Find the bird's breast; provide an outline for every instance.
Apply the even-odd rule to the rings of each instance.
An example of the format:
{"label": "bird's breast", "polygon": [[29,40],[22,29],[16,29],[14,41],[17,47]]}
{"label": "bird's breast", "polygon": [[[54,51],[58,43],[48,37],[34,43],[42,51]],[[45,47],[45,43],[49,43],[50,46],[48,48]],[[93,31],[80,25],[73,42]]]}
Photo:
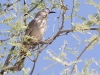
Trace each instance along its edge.
{"label": "bird's breast", "polygon": [[40,25],[40,33],[44,35],[45,32],[47,28],[46,21],[47,20],[43,20]]}

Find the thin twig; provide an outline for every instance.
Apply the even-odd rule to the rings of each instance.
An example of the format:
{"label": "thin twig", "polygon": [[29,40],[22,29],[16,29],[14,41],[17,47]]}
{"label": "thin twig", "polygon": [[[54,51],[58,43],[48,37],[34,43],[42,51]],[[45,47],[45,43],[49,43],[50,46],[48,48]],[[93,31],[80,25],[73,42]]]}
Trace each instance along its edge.
{"label": "thin twig", "polygon": [[74,27],[72,26],[73,20],[73,13],[74,9],[75,5],[74,7],[75,3],[74,0],[73,1],[73,5],[71,15],[71,27]]}
{"label": "thin twig", "polygon": [[26,10],[26,0],[24,0],[24,24],[26,27],[26,15],[25,15],[27,11]]}
{"label": "thin twig", "polygon": [[[58,33],[60,34],[67,33],[75,31],[72,29],[68,29],[70,30],[63,30]],[[84,29],[81,31],[90,30],[100,30],[100,28],[92,28],[88,29]]]}
{"label": "thin twig", "polygon": [[[91,43],[90,43],[85,47],[77,58],[76,60],[80,60],[79,59],[83,54],[91,45],[94,41],[98,39],[98,38],[97,36],[94,40],[93,39]],[[75,63],[71,71],[70,75],[72,75],[74,69],[76,64],[78,63]]]}
{"label": "thin twig", "polygon": [[[48,42],[48,44],[45,47],[39,51],[35,60],[32,60],[30,59],[32,61],[35,63],[33,64],[32,70],[31,70],[30,75],[32,75],[33,72],[34,72],[34,69],[36,65],[37,59],[38,59],[39,55],[44,49],[47,48],[48,46],[51,43],[51,41],[50,42]],[[52,40],[53,41],[53,40]]]}
{"label": "thin twig", "polygon": [[[8,66],[10,62],[9,60],[10,60],[11,55],[10,53],[7,57],[7,58],[3,67]],[[5,14],[6,12],[10,6],[14,5],[13,4],[18,2],[19,1],[21,0],[18,0],[12,4],[7,5],[6,9],[4,9]],[[43,0],[41,0],[38,4],[34,5],[36,6],[34,7],[30,10],[27,12],[29,13],[35,9]],[[5,71],[6,70],[1,70],[0,74],[3,75]],[[10,51],[10,52],[14,50],[15,46],[13,46],[11,50]],[[1,43],[3,41],[10,40],[8,39],[4,40],[1,40]],[[24,0],[24,6],[26,4],[26,0]],[[25,19],[24,21],[26,21]]]}
{"label": "thin twig", "polygon": [[31,71],[30,74],[31,75],[33,74],[36,64],[37,60],[39,56],[40,52],[38,52],[36,59],[33,61],[34,63]]}
{"label": "thin twig", "polygon": [[4,10],[5,14],[7,12],[5,11],[9,10],[7,9],[16,3],[20,1],[21,0],[18,0],[12,3],[13,4],[8,4],[6,8]]}
{"label": "thin twig", "polygon": [[[61,31],[64,26],[64,15],[65,13],[63,11],[62,18],[62,24],[60,28],[59,29],[59,30],[54,36],[43,49],[40,50],[37,56],[38,59],[39,54],[50,44],[51,44],[58,35],[60,31]],[[33,72],[36,64],[37,58],[36,61],[35,61],[32,69],[30,75],[32,75]]]}
{"label": "thin twig", "polygon": [[[38,42],[34,43],[25,43],[28,45],[41,44],[48,44],[48,40],[43,41],[45,40],[43,40],[41,41],[37,43]],[[75,30],[70,29],[68,30],[61,30],[58,35],[60,35],[66,33],[73,32]],[[100,28],[92,28],[88,29],[83,29],[83,31],[88,30],[99,30]],[[8,41],[8,40],[14,36],[18,36],[17,35],[13,35],[13,36],[4,40],[0,40],[0,42]],[[58,33],[58,32],[57,31],[57,33]],[[53,35],[53,37],[54,37],[54,36]]]}
{"label": "thin twig", "polygon": [[51,44],[55,38],[56,40],[57,35],[58,37],[60,32],[63,28],[64,26],[64,18],[65,12],[63,10],[62,17],[62,24],[59,29],[56,33],[51,39],[52,39]]}

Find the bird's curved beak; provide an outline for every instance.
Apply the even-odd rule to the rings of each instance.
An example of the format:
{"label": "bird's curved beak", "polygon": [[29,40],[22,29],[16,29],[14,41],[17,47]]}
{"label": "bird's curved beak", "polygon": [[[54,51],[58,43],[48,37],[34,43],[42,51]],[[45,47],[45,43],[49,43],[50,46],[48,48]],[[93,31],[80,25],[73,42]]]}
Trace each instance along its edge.
{"label": "bird's curved beak", "polygon": [[50,10],[49,14],[51,13],[55,13],[57,12],[51,11]]}

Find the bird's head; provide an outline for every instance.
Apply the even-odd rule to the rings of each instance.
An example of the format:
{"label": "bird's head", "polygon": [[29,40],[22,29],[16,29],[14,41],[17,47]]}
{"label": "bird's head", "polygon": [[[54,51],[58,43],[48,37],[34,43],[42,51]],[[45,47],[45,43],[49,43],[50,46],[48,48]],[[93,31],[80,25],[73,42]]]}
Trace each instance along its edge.
{"label": "bird's head", "polygon": [[36,14],[35,18],[39,17],[39,16],[43,18],[47,18],[50,13],[57,13],[53,11],[51,11],[47,8],[42,10]]}

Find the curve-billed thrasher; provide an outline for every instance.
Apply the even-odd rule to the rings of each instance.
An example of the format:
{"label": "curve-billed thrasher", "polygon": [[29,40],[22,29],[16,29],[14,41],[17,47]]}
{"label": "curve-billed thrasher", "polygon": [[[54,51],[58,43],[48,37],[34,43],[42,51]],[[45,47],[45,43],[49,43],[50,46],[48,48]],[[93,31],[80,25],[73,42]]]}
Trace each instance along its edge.
{"label": "curve-billed thrasher", "polygon": [[[56,13],[55,12],[48,10],[43,9],[43,10],[37,13],[34,19],[30,22],[26,31],[25,34],[26,35],[30,36],[34,38],[38,41],[40,41],[43,37],[47,27],[46,23],[48,15],[48,14],[52,13]],[[25,58],[26,57],[23,57],[13,65],[15,66],[11,68],[13,71],[20,71],[22,69]],[[20,56],[26,55],[26,52],[29,50],[30,46],[28,45],[24,45],[24,47],[25,47],[27,51],[24,53],[23,50],[20,54]],[[34,42],[33,39],[32,42]]]}

